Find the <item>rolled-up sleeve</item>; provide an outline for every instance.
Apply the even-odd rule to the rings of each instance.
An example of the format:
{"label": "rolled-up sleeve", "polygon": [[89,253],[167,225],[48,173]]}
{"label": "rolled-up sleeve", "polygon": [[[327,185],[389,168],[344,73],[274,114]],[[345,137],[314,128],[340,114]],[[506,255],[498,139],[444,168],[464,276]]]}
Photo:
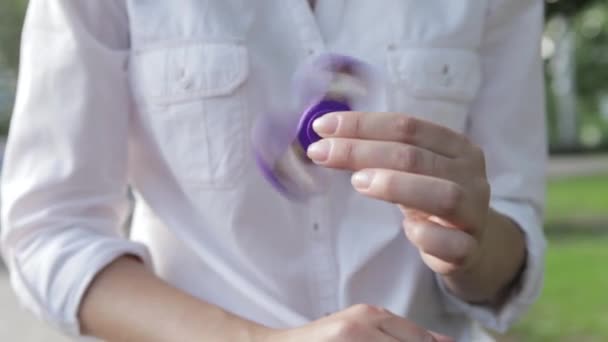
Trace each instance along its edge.
{"label": "rolled-up sleeve", "polygon": [[78,310],[82,297],[93,278],[102,268],[121,255],[135,255],[150,265],[147,248],[126,239],[120,231],[128,210],[127,191],[127,172],[129,117],[131,102],[126,73],[129,46],[128,17],[122,0],[87,1],[59,0],[31,0],[23,33],[21,60],[16,104],[7,145],[2,182],[2,253],[10,271],[12,284],[22,304],[41,318],[69,334],[79,335]]}
{"label": "rolled-up sleeve", "polygon": [[527,247],[527,261],[518,284],[514,286],[507,301],[499,308],[470,305],[450,294],[440,282],[440,286],[450,309],[459,312],[464,312],[487,328],[501,332],[506,331],[527,309],[537,298],[542,287],[544,272],[544,254],[546,243],[542,228],[545,187],[545,170],[547,158],[543,67],[540,48],[543,26],[544,7],[542,0],[515,1],[507,0],[492,0],[484,40],[480,50],[482,57],[484,80],[482,90],[472,110],[468,133],[472,140],[483,148],[486,158],[488,176],[492,191],[491,206],[517,223],[524,233]]}

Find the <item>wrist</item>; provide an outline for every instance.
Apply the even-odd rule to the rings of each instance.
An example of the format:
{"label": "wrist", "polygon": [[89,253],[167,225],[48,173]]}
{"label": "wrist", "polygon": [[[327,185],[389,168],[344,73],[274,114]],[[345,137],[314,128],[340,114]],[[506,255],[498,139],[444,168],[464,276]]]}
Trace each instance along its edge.
{"label": "wrist", "polygon": [[441,277],[448,290],[460,298],[470,303],[492,305],[502,302],[518,277],[525,263],[526,248],[523,233],[517,224],[502,214],[490,209],[484,233],[480,238],[477,251],[468,264],[459,271]]}
{"label": "wrist", "polygon": [[255,322],[239,318],[237,318],[230,324],[233,325],[226,330],[235,332],[229,335],[226,340],[242,342],[267,342],[269,338],[276,330]]}
{"label": "wrist", "polygon": [[217,316],[210,322],[199,321],[197,331],[192,341],[197,341],[206,340],[216,340],[242,342],[266,342],[268,337],[275,330],[261,324],[245,319],[223,310],[217,307]]}

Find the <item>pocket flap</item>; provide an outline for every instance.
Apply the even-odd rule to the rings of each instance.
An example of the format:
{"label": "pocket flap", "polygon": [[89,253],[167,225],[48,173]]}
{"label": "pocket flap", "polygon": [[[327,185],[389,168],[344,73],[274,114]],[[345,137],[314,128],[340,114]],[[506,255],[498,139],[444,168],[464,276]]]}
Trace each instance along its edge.
{"label": "pocket flap", "polygon": [[220,96],[230,94],[246,80],[248,72],[248,60],[246,47],[235,44],[211,43],[202,43],[143,50],[135,52],[132,61],[135,86],[140,95],[156,104],[166,104],[191,100],[196,98]]}
{"label": "pocket flap", "polygon": [[389,53],[388,59],[388,75],[390,80],[410,92],[414,96],[422,98],[463,102],[471,102],[477,94],[481,85],[481,67],[478,54],[473,51],[461,49],[445,49],[435,48],[433,49],[400,49]]}

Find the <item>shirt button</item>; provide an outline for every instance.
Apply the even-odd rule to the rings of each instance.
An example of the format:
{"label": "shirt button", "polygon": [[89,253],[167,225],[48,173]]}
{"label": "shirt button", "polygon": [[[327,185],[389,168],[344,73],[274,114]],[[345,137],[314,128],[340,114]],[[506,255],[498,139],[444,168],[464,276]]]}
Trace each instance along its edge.
{"label": "shirt button", "polygon": [[319,225],[318,223],[314,223],[313,226],[313,230],[315,231],[319,231],[320,226]]}
{"label": "shirt button", "polygon": [[182,80],[182,85],[183,89],[188,90],[190,90],[193,86],[193,80],[189,78],[186,78]]}

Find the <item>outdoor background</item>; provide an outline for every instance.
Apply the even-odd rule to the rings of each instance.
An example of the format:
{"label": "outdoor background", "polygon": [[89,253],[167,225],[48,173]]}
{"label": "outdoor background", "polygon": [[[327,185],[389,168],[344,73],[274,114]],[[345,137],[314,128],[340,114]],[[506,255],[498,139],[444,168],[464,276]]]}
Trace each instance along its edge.
{"label": "outdoor background", "polygon": [[[548,203],[545,229],[550,243],[547,258],[547,272],[545,286],[541,299],[508,335],[499,339],[506,341],[608,341],[608,224],[608,0],[548,0],[546,34],[542,44],[542,52],[546,62],[547,76],[547,96],[551,158],[549,174]],[[0,138],[8,131],[17,74],[20,29],[26,0],[0,0]],[[6,269],[0,264],[0,341],[37,342],[59,342],[65,340],[20,309],[9,287]]]}

